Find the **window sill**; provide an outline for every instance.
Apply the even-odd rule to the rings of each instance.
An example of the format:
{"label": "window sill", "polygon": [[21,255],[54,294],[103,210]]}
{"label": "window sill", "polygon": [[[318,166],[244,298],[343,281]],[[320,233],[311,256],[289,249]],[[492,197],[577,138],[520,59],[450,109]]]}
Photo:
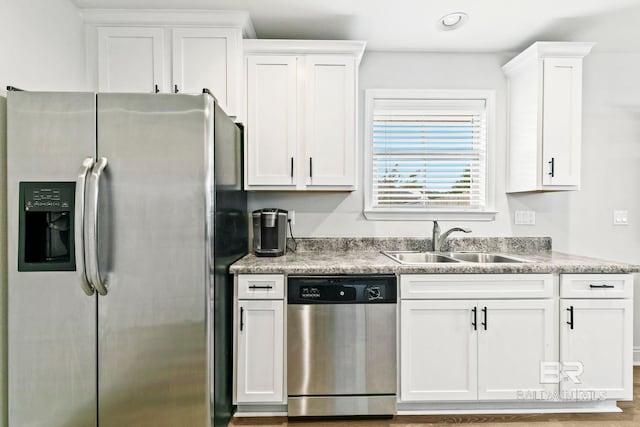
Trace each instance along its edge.
{"label": "window sill", "polygon": [[431,212],[388,211],[382,210],[364,210],[364,215],[367,220],[409,221],[434,220],[440,220],[445,221],[449,220],[456,221],[494,221],[497,211],[458,212],[446,211],[439,212],[435,211]]}

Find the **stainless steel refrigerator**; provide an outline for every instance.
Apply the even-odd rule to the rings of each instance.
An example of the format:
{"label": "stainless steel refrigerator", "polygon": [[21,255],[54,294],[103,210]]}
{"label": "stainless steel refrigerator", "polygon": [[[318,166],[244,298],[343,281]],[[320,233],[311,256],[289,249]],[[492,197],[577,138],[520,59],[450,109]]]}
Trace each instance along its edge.
{"label": "stainless steel refrigerator", "polygon": [[247,216],[246,195],[242,190],[242,131],[220,109],[211,95],[57,93],[9,92],[7,101],[8,291],[8,407],[10,427],[45,426],[198,426],[225,425],[231,414],[231,331],[232,283],[227,267],[247,252]]}

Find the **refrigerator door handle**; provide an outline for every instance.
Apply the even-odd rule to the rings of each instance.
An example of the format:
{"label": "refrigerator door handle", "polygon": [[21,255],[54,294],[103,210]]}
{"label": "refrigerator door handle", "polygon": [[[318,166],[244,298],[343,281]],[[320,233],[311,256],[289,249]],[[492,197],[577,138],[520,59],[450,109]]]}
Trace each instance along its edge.
{"label": "refrigerator door handle", "polygon": [[85,224],[85,196],[87,176],[91,168],[94,164],[93,158],[89,157],[83,161],[76,180],[75,201],[75,215],[74,238],[76,265],[80,278],[80,284],[83,291],[89,296],[94,294],[95,290],[88,280],[87,272],[85,266],[85,242],[84,238]]}
{"label": "refrigerator door handle", "polygon": [[99,190],[100,179],[103,171],[107,165],[107,160],[104,156],[97,159],[97,160],[91,172],[89,180],[89,192],[88,211],[85,231],[87,274],[90,282],[100,295],[107,295],[106,280],[103,280],[100,276],[98,261],[98,250],[97,227],[98,212]]}

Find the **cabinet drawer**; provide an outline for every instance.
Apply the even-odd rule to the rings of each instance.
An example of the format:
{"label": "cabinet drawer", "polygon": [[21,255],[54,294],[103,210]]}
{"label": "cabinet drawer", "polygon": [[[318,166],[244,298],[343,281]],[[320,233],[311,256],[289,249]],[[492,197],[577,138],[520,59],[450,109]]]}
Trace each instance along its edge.
{"label": "cabinet drawer", "polygon": [[480,299],[527,298],[549,298],[553,296],[553,275],[549,274],[437,274],[431,275],[415,274],[400,275],[401,299],[467,299],[471,298]]}
{"label": "cabinet drawer", "polygon": [[633,298],[633,277],[629,274],[564,274],[560,276],[560,292],[561,298]]}
{"label": "cabinet drawer", "polygon": [[279,274],[251,274],[247,275],[238,275],[238,299],[284,299],[284,276]]}

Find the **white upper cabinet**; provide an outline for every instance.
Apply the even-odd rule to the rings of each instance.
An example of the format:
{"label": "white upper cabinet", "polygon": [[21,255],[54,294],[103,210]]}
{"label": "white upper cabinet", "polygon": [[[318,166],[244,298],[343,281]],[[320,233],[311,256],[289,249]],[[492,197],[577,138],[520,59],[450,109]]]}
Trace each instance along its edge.
{"label": "white upper cabinet", "polygon": [[509,153],[507,192],[578,190],[580,185],[582,106],[582,60],[593,47],[593,43],[551,42],[537,42],[506,64],[503,69],[508,79],[509,117],[508,143]]}
{"label": "white upper cabinet", "polygon": [[246,74],[246,148],[245,152],[246,190],[322,190],[351,191],[356,188],[357,154],[356,119],[357,70],[365,46],[364,42],[338,41],[314,41],[255,40],[244,43]]}
{"label": "white upper cabinet", "polygon": [[87,27],[87,45],[96,47],[88,51],[88,79],[100,92],[159,92],[200,93],[206,88],[213,94],[228,115],[238,117],[242,101],[242,37],[256,37],[247,12],[217,11],[194,11],[84,10],[83,14]]}
{"label": "white upper cabinet", "polygon": [[246,135],[247,146],[251,147],[251,155],[247,156],[246,168],[249,182],[262,185],[277,186],[284,189],[295,189],[297,176],[296,170],[297,150],[297,133],[298,125],[296,104],[298,91],[297,70],[297,60],[295,56],[253,56],[248,58],[247,75],[247,97],[252,100],[247,106],[247,121],[251,126]]}
{"label": "white upper cabinet", "polygon": [[164,67],[164,34],[161,28],[102,27],[97,29],[98,43],[98,67],[99,71],[98,92],[128,92],[151,93],[155,91],[156,85],[161,90],[165,80]]}
{"label": "white upper cabinet", "polygon": [[355,59],[351,57],[314,55],[306,58],[306,112],[305,139],[309,161],[308,186],[355,186],[356,161],[355,126],[356,121],[355,112],[356,101],[355,86]]}
{"label": "white upper cabinet", "polygon": [[226,28],[183,28],[172,30],[172,60],[173,68],[172,79],[174,92],[191,93],[200,93],[204,87],[209,89],[227,112],[236,112],[240,101],[239,90],[241,66],[241,45],[242,35],[240,29]]}

